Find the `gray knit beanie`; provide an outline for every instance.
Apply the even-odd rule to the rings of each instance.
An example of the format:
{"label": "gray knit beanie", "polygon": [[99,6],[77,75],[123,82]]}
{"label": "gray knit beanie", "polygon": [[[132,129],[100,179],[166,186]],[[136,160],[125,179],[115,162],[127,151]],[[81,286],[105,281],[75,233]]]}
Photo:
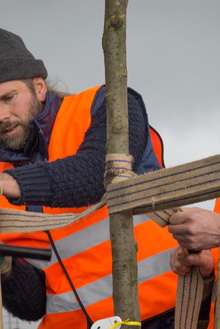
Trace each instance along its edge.
{"label": "gray knit beanie", "polygon": [[19,80],[33,78],[37,77],[47,78],[47,71],[42,60],[36,60],[32,54],[28,51],[24,43],[20,37],[6,30],[0,29],[0,83],[9,81],[14,80]]}

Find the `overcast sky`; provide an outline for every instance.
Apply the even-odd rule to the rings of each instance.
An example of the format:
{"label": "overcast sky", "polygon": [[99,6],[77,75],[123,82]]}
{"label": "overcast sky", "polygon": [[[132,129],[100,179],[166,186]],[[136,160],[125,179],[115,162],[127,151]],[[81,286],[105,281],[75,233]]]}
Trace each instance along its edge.
{"label": "overcast sky", "polygon": [[[219,40],[220,32],[220,0],[133,0],[128,3],[127,22],[127,55],[128,85],[142,94],[146,105],[150,122],[160,133],[164,141],[166,166],[168,167],[210,156],[219,153],[220,140],[219,135],[220,109],[220,44]],[[102,43],[105,0],[0,0],[0,20],[1,28],[7,29],[20,35],[34,56],[43,60],[52,80],[60,79],[73,92],[77,93],[88,88],[105,82]],[[205,208],[212,209],[214,202],[201,203]],[[36,328],[36,325],[28,326],[22,324],[22,329],[31,328]]]}

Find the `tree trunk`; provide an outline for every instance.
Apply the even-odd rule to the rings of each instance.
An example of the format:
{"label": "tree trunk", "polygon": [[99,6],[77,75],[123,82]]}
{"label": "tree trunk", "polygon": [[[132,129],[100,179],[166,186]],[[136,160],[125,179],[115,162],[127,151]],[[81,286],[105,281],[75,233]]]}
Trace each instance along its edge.
{"label": "tree trunk", "polygon": [[[106,88],[105,97],[107,112],[107,141],[106,148],[107,154],[129,154],[128,121],[127,88],[126,46],[126,13],[128,0],[105,0],[105,16],[103,40],[103,47],[105,63],[105,74]],[[137,247],[134,236],[132,211],[124,211],[110,216],[110,236],[112,249],[113,297],[115,315],[119,316],[123,321],[129,319],[132,321],[140,321],[140,315],[138,294],[137,271]],[[140,328],[137,326],[126,326],[126,328],[135,329]]]}

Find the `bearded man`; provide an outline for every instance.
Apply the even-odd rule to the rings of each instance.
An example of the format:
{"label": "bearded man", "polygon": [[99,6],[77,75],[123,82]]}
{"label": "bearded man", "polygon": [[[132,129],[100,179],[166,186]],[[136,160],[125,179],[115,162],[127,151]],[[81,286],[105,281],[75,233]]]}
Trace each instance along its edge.
{"label": "bearded man", "polygon": [[[3,194],[0,199],[1,207],[56,214],[75,212],[80,212],[87,207],[100,201],[105,192],[104,184],[106,132],[106,110],[104,98],[105,86],[99,86],[86,90],[78,94],[65,96],[48,89],[46,81],[47,71],[42,60],[37,60],[28,50],[20,37],[0,28],[0,183],[3,189]],[[0,234],[1,242],[30,247],[53,248],[52,261],[27,260],[5,257],[1,268],[3,304],[7,310],[20,318],[29,321],[34,321],[42,318],[39,328],[53,329],[57,328],[68,329],[72,327],[79,329],[90,328],[93,322],[114,315],[112,296],[112,269],[107,206],[105,206],[89,216],[61,229],[22,234]],[[134,229],[138,246],[139,286],[139,295],[141,311],[142,328],[173,329],[177,278],[168,265],[171,251],[177,244],[170,234],[158,226],[145,215],[134,216]],[[129,131],[129,151],[133,158],[132,169],[137,175],[160,169],[162,162],[160,150],[156,155],[152,144],[151,133],[145,106],[140,95],[128,87]],[[158,138],[154,130],[154,139]]]}

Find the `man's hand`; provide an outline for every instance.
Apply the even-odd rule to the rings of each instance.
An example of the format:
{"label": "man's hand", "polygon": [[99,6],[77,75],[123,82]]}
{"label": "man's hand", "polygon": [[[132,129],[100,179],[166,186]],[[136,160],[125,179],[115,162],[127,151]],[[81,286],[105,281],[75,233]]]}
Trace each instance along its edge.
{"label": "man's hand", "polygon": [[211,295],[214,278],[214,261],[210,250],[204,250],[197,254],[186,254],[182,247],[178,246],[178,247],[174,249],[171,253],[170,258],[170,265],[173,272],[180,276],[184,276],[186,274],[190,271],[192,266],[198,266],[200,273],[204,280],[203,297],[203,302],[209,296]]}
{"label": "man's hand", "polygon": [[192,266],[199,266],[199,269],[200,273],[204,279],[210,277],[214,269],[214,261],[211,253],[210,250],[204,250],[197,254],[188,254],[188,256],[180,246],[176,247],[171,253],[170,260],[170,264],[172,271],[178,275],[183,276],[190,271]]}
{"label": "man's hand", "polygon": [[10,175],[6,173],[1,173],[0,176],[0,183],[2,186],[3,191],[3,195],[7,198],[12,199],[19,199],[21,195],[21,192],[18,184],[16,180]]}
{"label": "man's hand", "polygon": [[172,215],[169,220],[170,222],[168,229],[169,231],[182,247],[186,248],[190,250],[201,250],[214,248],[219,246],[220,232],[220,215],[212,211],[202,209],[198,208],[182,208],[183,212],[178,212]]}

